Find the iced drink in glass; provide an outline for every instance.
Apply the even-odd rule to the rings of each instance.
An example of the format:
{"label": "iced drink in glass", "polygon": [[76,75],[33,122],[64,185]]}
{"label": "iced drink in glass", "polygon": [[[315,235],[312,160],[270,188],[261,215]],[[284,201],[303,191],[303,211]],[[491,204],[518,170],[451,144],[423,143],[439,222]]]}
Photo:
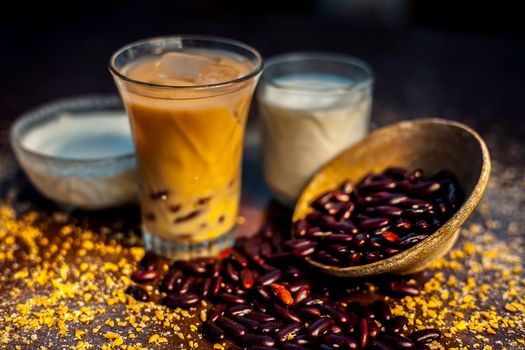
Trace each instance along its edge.
{"label": "iced drink in glass", "polygon": [[252,95],[262,67],[261,58],[257,51],[241,43],[225,39],[181,36],[145,40],[126,46],[112,56],[110,68],[126,107],[132,127],[139,169],[143,235],[146,248],[167,257],[187,259],[204,255],[213,255],[232,244],[240,197],[240,167],[242,158],[244,130]]}

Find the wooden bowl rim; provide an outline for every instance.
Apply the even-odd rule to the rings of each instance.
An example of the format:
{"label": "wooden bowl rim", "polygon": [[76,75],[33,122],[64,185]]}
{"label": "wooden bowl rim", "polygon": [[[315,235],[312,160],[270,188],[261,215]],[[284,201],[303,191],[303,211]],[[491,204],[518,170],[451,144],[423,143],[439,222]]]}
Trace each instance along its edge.
{"label": "wooden bowl rim", "polygon": [[[388,258],[364,265],[341,267],[327,265],[306,257],[307,262],[314,267],[329,274],[341,277],[362,277],[394,272],[402,266],[404,261],[416,255],[421,251],[437,249],[443,241],[453,236],[455,231],[459,229],[476,207],[482,196],[489,179],[491,166],[489,150],[484,141],[477,132],[468,126],[459,122],[436,118],[422,118],[413,120],[407,120],[385,126],[370,133],[366,138],[344,150],[322,167],[312,178],[299,198],[297,203],[300,203],[305,195],[305,191],[326,168],[330,167],[332,163],[337,161],[345,154],[350,152],[370,137],[382,137],[384,133],[389,134],[392,130],[439,124],[458,128],[464,130],[478,142],[482,155],[482,166],[478,181],[466,200],[453,216],[441,227],[421,242],[406,250]],[[299,219],[296,205],[293,215],[293,222]]]}

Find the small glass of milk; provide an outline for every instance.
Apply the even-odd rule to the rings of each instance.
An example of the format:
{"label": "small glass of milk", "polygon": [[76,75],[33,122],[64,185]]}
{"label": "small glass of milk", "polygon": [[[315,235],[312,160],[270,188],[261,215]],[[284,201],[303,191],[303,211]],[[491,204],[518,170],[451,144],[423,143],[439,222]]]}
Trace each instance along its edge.
{"label": "small glass of milk", "polygon": [[311,177],[320,167],[344,149],[362,139],[369,132],[372,100],[373,74],[369,65],[359,59],[350,56],[328,53],[290,53],[271,58],[267,62],[257,92],[258,107],[263,127],[263,168],[265,180],[277,200],[288,206],[292,206]]}

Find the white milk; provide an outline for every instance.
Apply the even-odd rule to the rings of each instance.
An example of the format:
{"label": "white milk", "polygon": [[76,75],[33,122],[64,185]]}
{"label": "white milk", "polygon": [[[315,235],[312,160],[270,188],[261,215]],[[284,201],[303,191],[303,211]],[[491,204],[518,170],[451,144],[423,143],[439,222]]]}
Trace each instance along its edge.
{"label": "white milk", "polygon": [[363,138],[369,130],[372,95],[370,83],[354,84],[351,80],[328,74],[292,74],[277,78],[260,89],[258,96],[259,109],[263,124],[263,151],[265,181],[279,201],[292,206],[310,178],[320,167],[344,149]]}

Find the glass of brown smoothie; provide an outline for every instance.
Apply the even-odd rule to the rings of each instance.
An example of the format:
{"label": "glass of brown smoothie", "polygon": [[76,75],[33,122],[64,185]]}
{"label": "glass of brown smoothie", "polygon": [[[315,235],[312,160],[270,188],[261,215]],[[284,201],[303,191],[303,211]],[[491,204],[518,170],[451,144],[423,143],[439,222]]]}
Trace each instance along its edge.
{"label": "glass of brown smoothie", "polygon": [[127,109],[132,129],[139,168],[143,234],[146,249],[170,258],[188,259],[206,255],[214,255],[233,244],[233,235],[240,199],[240,167],[242,158],[244,129],[253,92],[262,69],[262,58],[256,50],[242,43],[228,39],[200,36],[174,36],[149,39],[130,44],[118,50],[111,58],[109,67]]}

